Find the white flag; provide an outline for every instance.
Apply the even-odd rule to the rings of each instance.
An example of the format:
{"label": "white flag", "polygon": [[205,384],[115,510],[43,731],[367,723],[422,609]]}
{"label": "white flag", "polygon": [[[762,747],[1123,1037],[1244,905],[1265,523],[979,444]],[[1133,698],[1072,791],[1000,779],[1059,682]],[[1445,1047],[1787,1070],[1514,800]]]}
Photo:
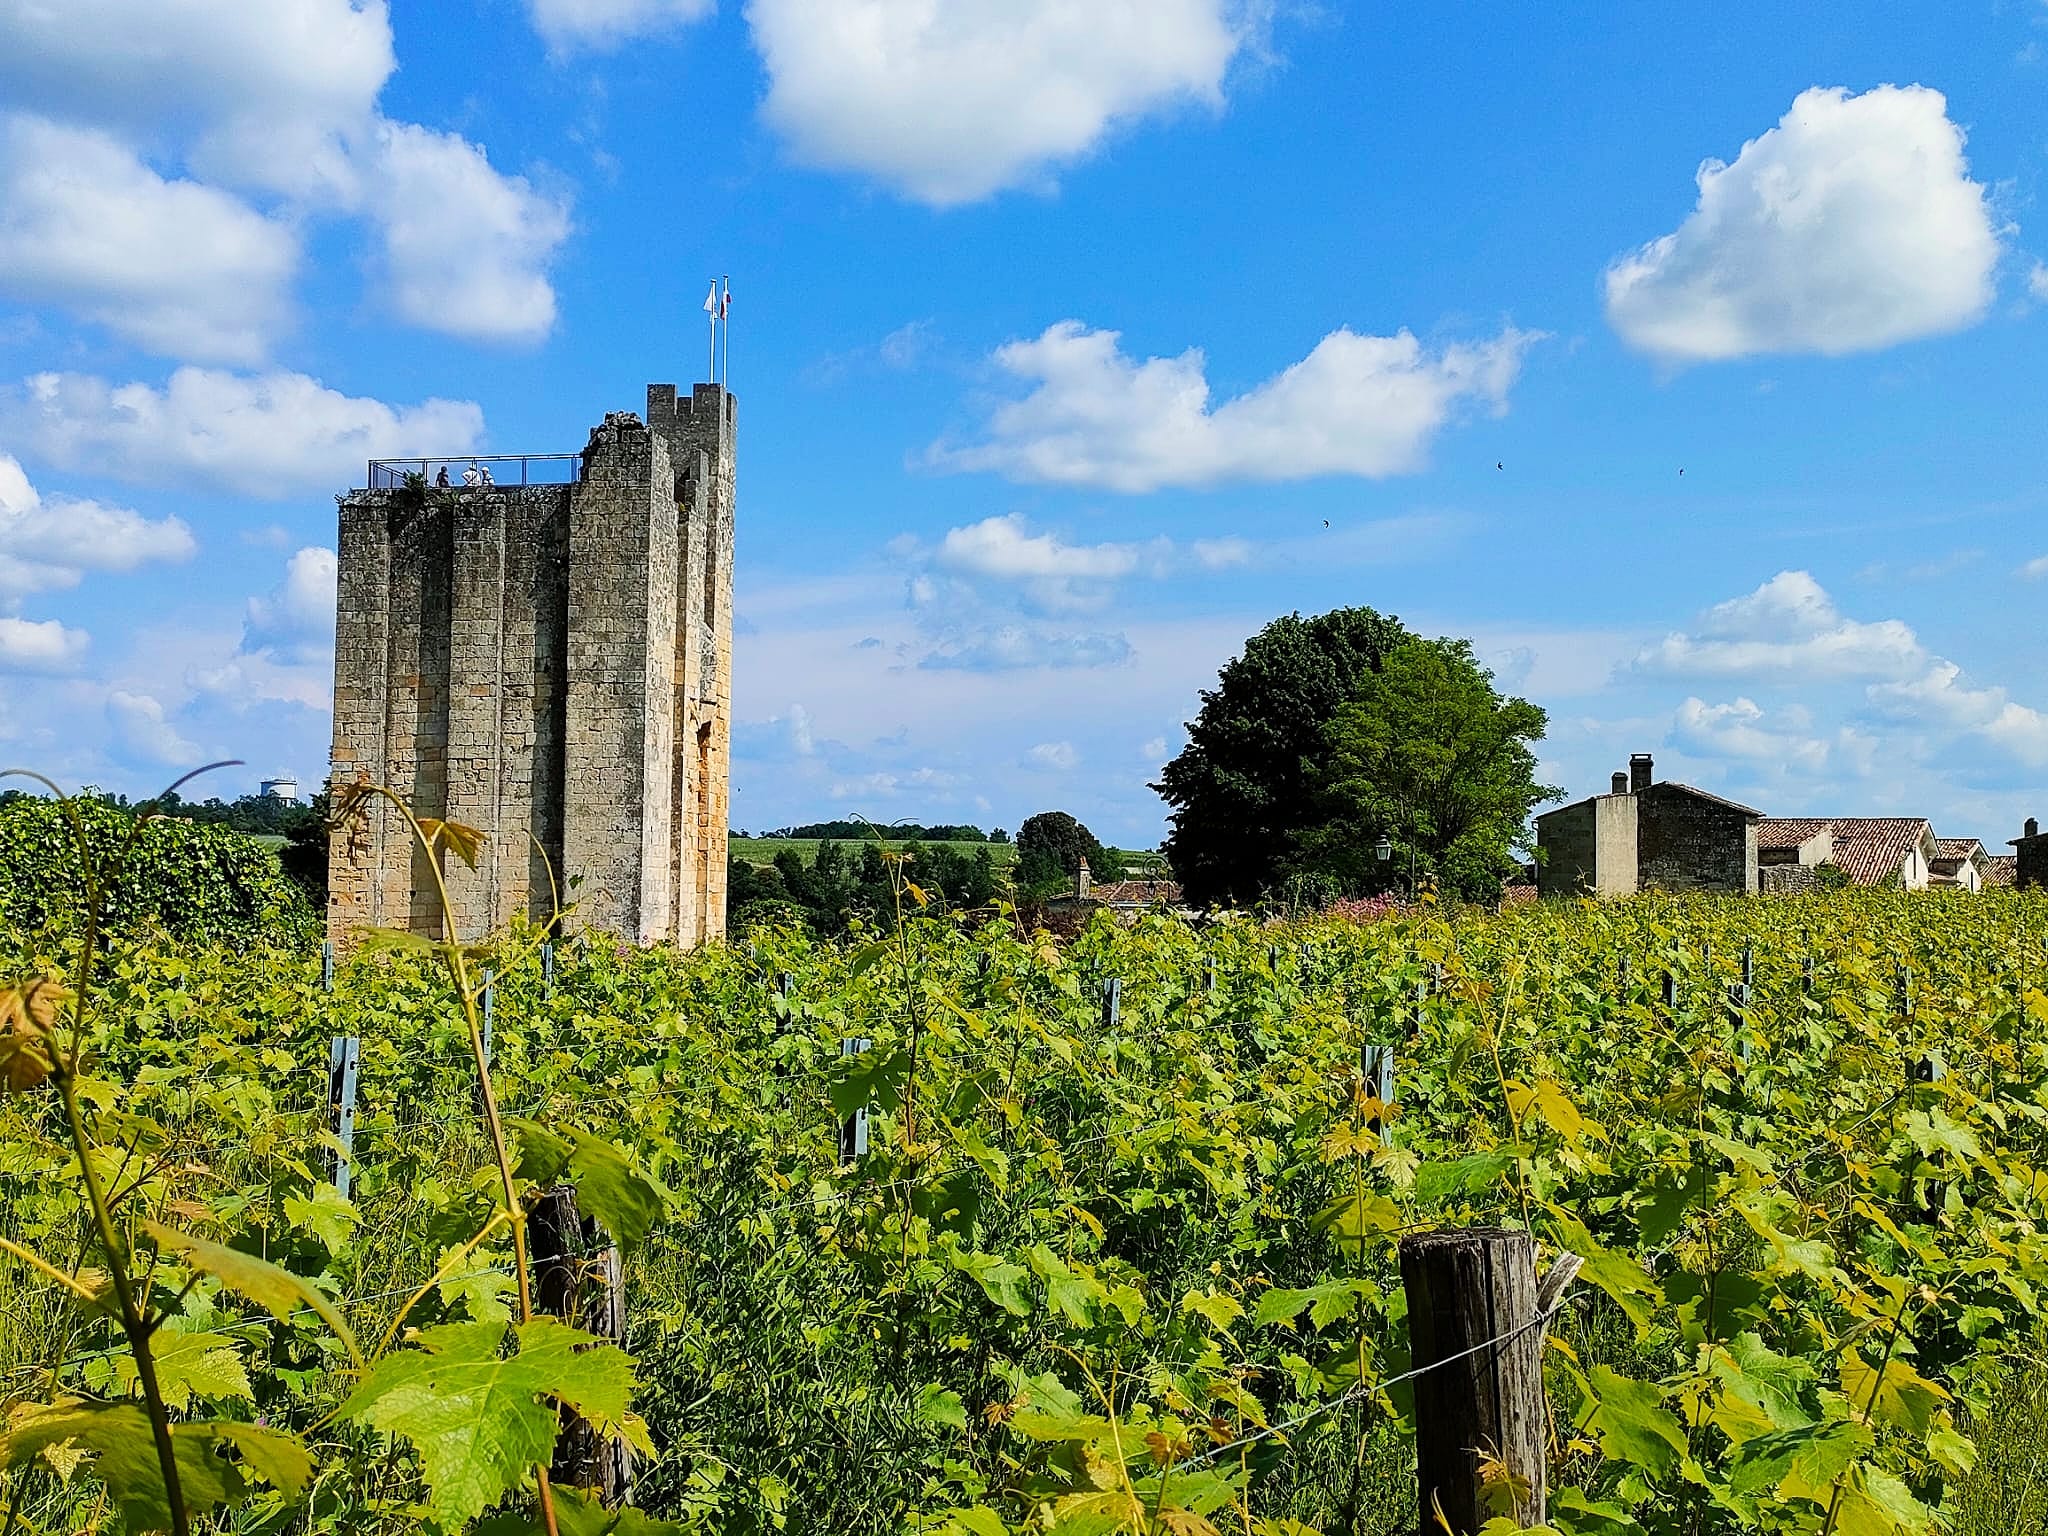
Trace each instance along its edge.
{"label": "white flag", "polygon": [[706,313],[715,317],[719,311],[719,297],[717,280],[712,280],[710,290],[704,303],[703,308]]}

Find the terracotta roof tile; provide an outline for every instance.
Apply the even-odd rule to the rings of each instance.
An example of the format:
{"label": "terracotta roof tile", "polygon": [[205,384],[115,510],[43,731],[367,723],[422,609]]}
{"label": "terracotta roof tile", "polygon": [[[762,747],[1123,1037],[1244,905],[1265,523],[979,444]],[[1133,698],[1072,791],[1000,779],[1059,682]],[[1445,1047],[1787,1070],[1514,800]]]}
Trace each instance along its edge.
{"label": "terracotta roof tile", "polygon": [[1935,857],[1939,860],[1965,860],[1983,851],[1981,840],[1974,838],[1943,838],[1937,837],[1935,841]]}
{"label": "terracotta roof tile", "polygon": [[2017,857],[2013,855],[1987,855],[1982,873],[1982,882],[1985,887],[2011,887],[2017,883]]}
{"label": "terracotta roof tile", "polygon": [[1830,826],[1830,821],[1824,818],[1764,818],[1758,825],[1758,851],[1796,849]]}
{"label": "terracotta roof tile", "polygon": [[1926,818],[1836,818],[1829,821],[1833,837],[1832,862],[1860,886],[1879,886],[1895,879],[1908,856],[1932,831]]}
{"label": "terracotta roof tile", "polygon": [[1111,903],[1177,904],[1182,898],[1182,889],[1179,883],[1169,880],[1126,880],[1092,885],[1089,894],[1094,900]]}

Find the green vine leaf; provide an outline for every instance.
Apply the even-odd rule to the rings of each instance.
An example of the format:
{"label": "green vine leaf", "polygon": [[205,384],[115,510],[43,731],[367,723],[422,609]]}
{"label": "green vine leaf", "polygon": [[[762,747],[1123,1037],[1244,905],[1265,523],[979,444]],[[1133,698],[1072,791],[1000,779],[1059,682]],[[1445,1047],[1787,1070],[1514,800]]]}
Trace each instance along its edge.
{"label": "green vine leaf", "polygon": [[[46,1449],[69,1443],[91,1454],[90,1470],[103,1483],[130,1531],[161,1531],[172,1526],[172,1513],[147,1411],[136,1403],[101,1404],[62,1398],[55,1403],[26,1405],[12,1411],[6,1433],[0,1436],[0,1462],[18,1468]],[[305,1448],[288,1434],[250,1424],[216,1421],[172,1425],[172,1444],[185,1511],[196,1516],[245,1500],[252,1490],[245,1471],[288,1494],[298,1494],[312,1477],[313,1463]],[[239,1462],[222,1455],[227,1449],[239,1453]]]}
{"label": "green vine leaf", "polygon": [[1663,1390],[1654,1383],[1627,1378],[1600,1364],[1590,1371],[1590,1385],[1599,1405],[1590,1425],[1598,1432],[1603,1452],[1611,1458],[1634,1464],[1657,1476],[1669,1475],[1686,1453],[1687,1439],[1683,1423],[1662,1404]]}
{"label": "green vine leaf", "polygon": [[970,1275],[993,1303],[1015,1316],[1028,1317],[1034,1308],[1029,1285],[1030,1273],[1027,1269],[986,1253],[974,1251],[956,1251],[951,1258],[955,1267]]}
{"label": "green vine leaf", "polygon": [[652,1454],[645,1432],[630,1416],[628,1402],[633,1383],[632,1360],[615,1346],[548,1318],[515,1327],[516,1354],[502,1354],[507,1330],[491,1322],[447,1325],[422,1332],[418,1349],[393,1353],[377,1365],[343,1404],[337,1414],[405,1437],[420,1455],[429,1488],[428,1507],[438,1521],[450,1525],[473,1519],[525,1481],[533,1467],[550,1462],[558,1432],[558,1403],[576,1409],[603,1435],[627,1434]]}
{"label": "green vine leaf", "polygon": [[[195,1396],[211,1401],[254,1401],[254,1393],[236,1340],[223,1335],[207,1333],[176,1334],[158,1333],[151,1347],[157,1376],[166,1403],[183,1412]],[[123,1391],[134,1392],[139,1375],[133,1357],[124,1353],[114,1358]]]}
{"label": "green vine leaf", "polygon": [[560,1134],[525,1118],[508,1118],[506,1122],[519,1139],[520,1155],[517,1171],[520,1177],[544,1185],[566,1177],[576,1191],[578,1211],[584,1216],[595,1219],[628,1252],[642,1242],[666,1209],[665,1193],[644,1175],[634,1160],[614,1143],[571,1126]]}
{"label": "green vine leaf", "polygon": [[334,1304],[305,1280],[251,1254],[163,1226],[153,1221],[144,1221],[141,1227],[161,1249],[173,1252],[190,1268],[204,1272],[263,1307],[278,1321],[288,1321],[294,1312],[308,1307],[330,1326],[359,1364],[363,1354],[344,1318]]}

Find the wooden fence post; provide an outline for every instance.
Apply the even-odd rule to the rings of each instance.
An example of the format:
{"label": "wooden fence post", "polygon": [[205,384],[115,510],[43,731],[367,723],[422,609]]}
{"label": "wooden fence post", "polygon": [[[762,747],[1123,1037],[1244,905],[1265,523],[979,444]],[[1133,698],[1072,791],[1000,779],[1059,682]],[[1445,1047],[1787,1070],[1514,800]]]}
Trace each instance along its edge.
{"label": "wooden fence post", "polygon": [[[1532,1238],[1521,1230],[1469,1228],[1414,1234],[1400,1239],[1399,1262],[1408,1304],[1413,1370],[1420,1526],[1426,1532],[1470,1536],[1494,1517],[1487,1494],[1522,1527],[1543,1524],[1547,1516],[1547,1411],[1541,1372],[1544,1324],[1580,1265],[1572,1255],[1561,1259],[1538,1292]],[[1496,1481],[1490,1490],[1482,1475],[1483,1463],[1503,1469],[1512,1486]]]}
{"label": "wooden fence post", "polygon": [[[622,1261],[618,1247],[608,1241],[596,1220],[581,1217],[572,1187],[558,1186],[540,1194],[528,1215],[526,1231],[534,1268],[535,1304],[541,1311],[622,1347],[626,1341],[626,1303]],[[556,1483],[600,1492],[606,1506],[617,1507],[630,1493],[633,1483],[633,1452],[623,1439],[601,1439],[587,1420],[565,1406],[550,1472]]]}

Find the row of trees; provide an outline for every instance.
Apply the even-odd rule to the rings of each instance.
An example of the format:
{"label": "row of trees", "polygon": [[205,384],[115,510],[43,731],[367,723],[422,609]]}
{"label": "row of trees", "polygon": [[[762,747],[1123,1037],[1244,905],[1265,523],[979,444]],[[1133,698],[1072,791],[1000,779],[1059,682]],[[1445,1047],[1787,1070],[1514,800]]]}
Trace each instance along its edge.
{"label": "row of trees", "polygon": [[[1030,817],[1018,831],[1016,864],[1008,869],[997,866],[991,845],[968,849],[915,839],[883,845],[864,823],[852,823],[871,835],[849,843],[830,837],[819,844],[814,861],[807,863],[797,848],[781,849],[767,868],[734,857],[728,864],[728,925],[735,932],[759,922],[799,916],[820,936],[841,935],[856,918],[882,922],[893,918],[899,878],[909,879],[937,906],[962,911],[985,907],[999,897],[1021,903],[1044,902],[1071,892],[1083,857],[1095,879],[1112,880],[1123,878],[1123,856],[1105,846],[1071,814],[1055,810]],[[892,858],[904,861],[892,871]]]}
{"label": "row of trees", "polygon": [[915,842],[894,846],[886,854],[882,843],[870,839],[852,845],[826,839],[809,864],[795,848],[779,850],[771,867],[760,867],[734,857],[728,865],[728,927],[735,932],[764,921],[799,917],[818,935],[829,937],[844,933],[856,917],[872,922],[891,920],[896,909],[897,885],[891,871],[890,856],[907,859],[899,872],[939,904],[959,911],[988,905],[1005,886],[986,846],[969,854],[953,847]]}
{"label": "row of trees", "polygon": [[1312,617],[1283,616],[1252,637],[1207,691],[1184,748],[1153,787],[1173,808],[1164,851],[1193,906],[1247,905],[1276,896],[1372,896],[1405,885],[1411,864],[1449,892],[1473,900],[1495,899],[1529,848],[1529,815],[1560,792],[1537,781],[1535,747],[1548,723],[1543,709],[1499,692],[1467,640],[1420,638],[1393,617],[1359,606]]}
{"label": "row of trees", "polygon": [[[881,828],[865,820],[835,820],[787,827],[758,834],[760,840],[823,840],[856,841],[888,839],[899,842],[960,842],[1008,844],[1009,832],[999,827],[988,833],[971,824],[932,824],[900,823]],[[733,837],[747,837],[743,830],[734,830]]]}

